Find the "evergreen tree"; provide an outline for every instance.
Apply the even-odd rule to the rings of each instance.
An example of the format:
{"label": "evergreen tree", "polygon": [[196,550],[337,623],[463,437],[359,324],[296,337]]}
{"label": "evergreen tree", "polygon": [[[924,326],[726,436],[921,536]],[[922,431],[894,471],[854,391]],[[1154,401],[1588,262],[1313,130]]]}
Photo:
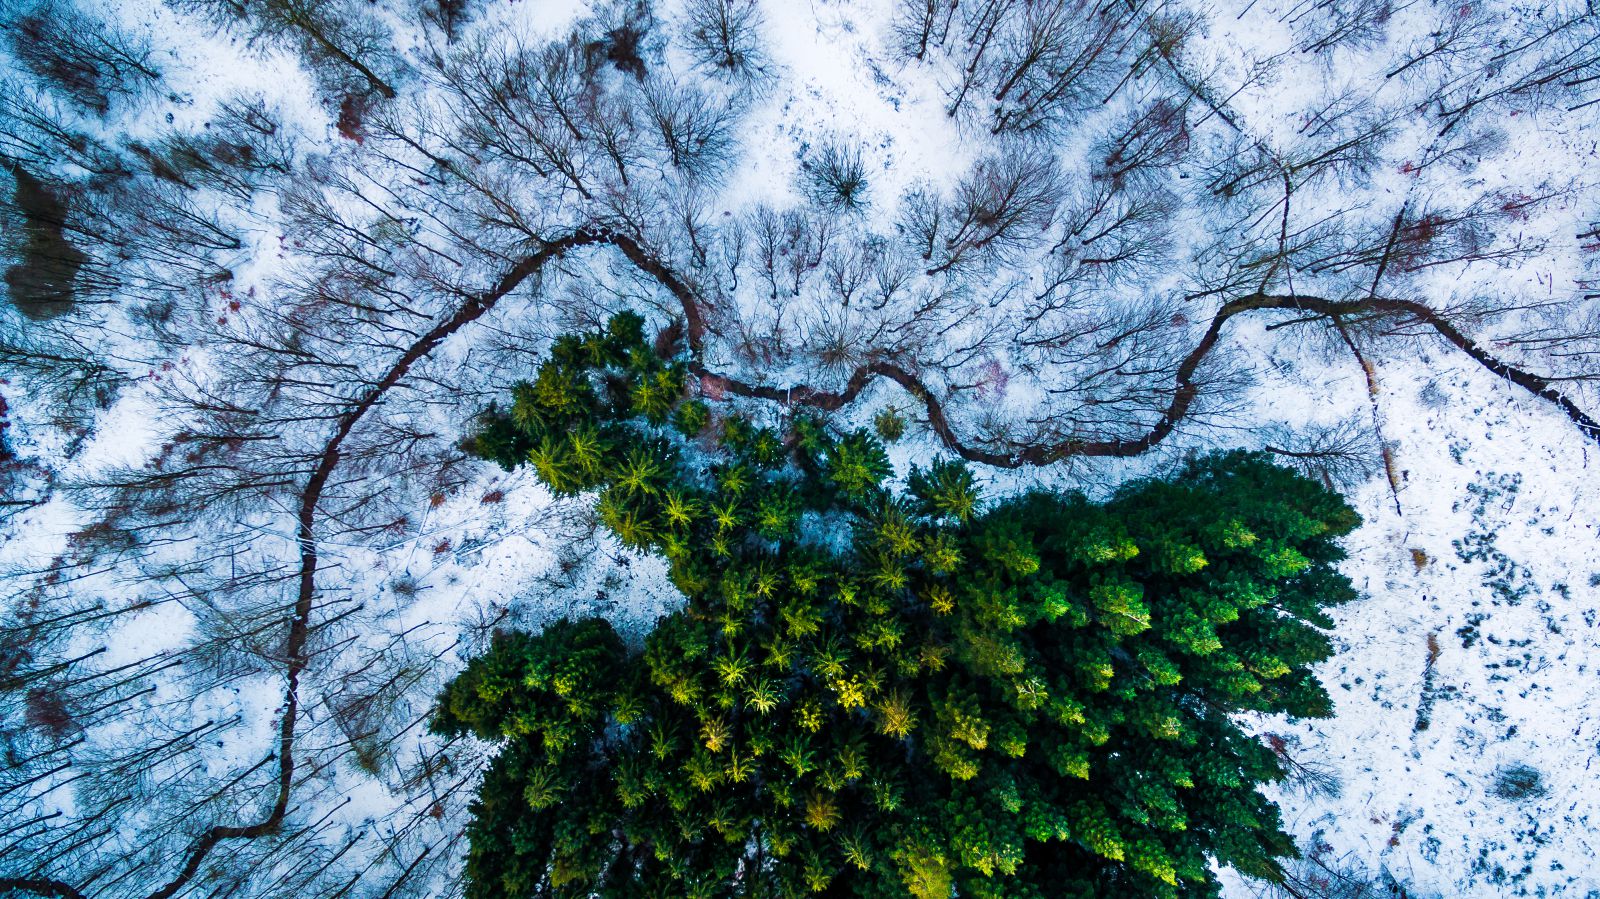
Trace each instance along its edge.
{"label": "evergreen tree", "polygon": [[1174,481],[1136,481],[1106,503],[1041,491],[983,507],[971,472],[951,461],[912,471],[904,498],[883,487],[890,468],[879,441],[862,431],[839,435],[806,418],[783,434],[729,415],[708,454],[709,409],[688,395],[682,362],[655,356],[636,316],[622,315],[605,331],[561,339],[535,381],[515,388],[511,409],[486,413],[468,446],[503,465],[519,454],[556,493],[593,493],[605,524],[627,544],[663,554],[688,602],[629,653],[604,621],[556,622],[539,635],[503,634],[443,692],[434,728],[502,742],[476,805],[467,875],[469,897],[645,896],[1032,897],[1214,897],[1213,862],[1270,881],[1294,847],[1258,786],[1282,776],[1276,755],[1241,731],[1231,716],[1246,711],[1321,717],[1331,705],[1310,669],[1329,654],[1326,607],[1352,599],[1336,540],[1358,522],[1339,496],[1256,455],[1233,453],[1197,459]]}

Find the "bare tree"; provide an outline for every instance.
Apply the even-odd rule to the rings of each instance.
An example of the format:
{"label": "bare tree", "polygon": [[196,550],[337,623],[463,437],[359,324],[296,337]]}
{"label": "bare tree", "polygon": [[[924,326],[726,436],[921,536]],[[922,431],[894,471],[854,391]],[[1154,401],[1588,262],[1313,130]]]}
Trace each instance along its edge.
{"label": "bare tree", "polygon": [[862,145],[834,138],[824,140],[801,162],[802,189],[807,197],[821,206],[832,209],[858,211],[866,201],[869,183]]}
{"label": "bare tree", "polygon": [[1188,149],[1190,140],[1186,106],[1168,97],[1158,97],[1135,111],[1112,133],[1105,136],[1097,145],[1094,176],[1110,180],[1118,189],[1141,173],[1162,171],[1175,165]]}
{"label": "bare tree", "polygon": [[960,115],[967,107],[968,98],[975,91],[983,90],[990,73],[992,52],[1005,33],[1003,29],[1017,0],[984,0],[962,8],[962,43],[959,52],[964,53],[966,58],[958,60],[957,84],[945,90],[950,100],[945,112],[952,117]]}
{"label": "bare tree", "polygon": [[160,82],[161,74],[153,60],[154,53],[148,43],[67,3],[47,0],[27,8],[21,3],[2,19],[13,55],[34,75],[85,108],[104,116],[110,109],[113,99],[136,100]]}
{"label": "bare tree", "polygon": [[894,50],[905,57],[923,61],[930,49],[942,46],[948,35],[957,4],[948,0],[901,0],[896,10],[896,14],[891,30]]}
{"label": "bare tree", "polygon": [[438,28],[443,34],[447,43],[454,43],[461,28],[469,16],[470,0],[416,0],[420,18]]}
{"label": "bare tree", "polygon": [[[1149,274],[1154,267],[1169,257],[1172,241],[1172,219],[1180,205],[1179,197],[1157,185],[1131,192],[1118,190],[1112,180],[1095,179],[1066,206],[1060,219],[1061,231],[1054,248],[1061,254],[1058,267],[1052,269],[1056,278],[1063,279],[1079,275],[1111,282],[1136,278]],[[1046,303],[1037,310],[1042,315],[1051,305]]]}
{"label": "bare tree", "polygon": [[[1308,476],[1321,481],[1331,489],[1351,490],[1368,481],[1382,466],[1382,457],[1370,424],[1356,416],[1325,424],[1314,423],[1292,427],[1281,425],[1264,428],[1265,449],[1274,455],[1279,463],[1295,468]],[[1318,771],[1308,770],[1313,787],[1318,781]]]}
{"label": "bare tree", "polygon": [[1055,0],[1051,2],[1029,4],[1015,33],[1002,45],[996,63],[991,130],[994,134],[1025,132],[1055,127],[1070,121],[1091,106],[1106,98],[1100,93],[1122,49],[1126,32],[1137,23],[1124,4],[1096,4]]}
{"label": "bare tree", "polygon": [[[393,82],[404,66],[391,47],[389,33],[379,20],[355,3],[323,0],[176,0],[175,5],[200,13],[220,23],[242,29],[251,41],[294,41],[330,94],[342,95],[354,89],[369,90],[391,99],[397,95]],[[347,82],[346,73],[356,74],[361,80],[359,88]]]}
{"label": "bare tree", "polygon": [[199,131],[175,132],[160,139],[153,148],[139,150],[153,168],[171,180],[191,188],[202,187],[216,189],[245,202],[261,187],[292,172],[296,150],[295,141],[274,110],[269,109],[261,98],[240,97],[221,103],[215,116]]}
{"label": "bare tree", "polygon": [[[1447,67],[1420,73],[1426,101],[1438,119],[1440,135],[1446,135],[1468,120],[1479,107],[1507,102],[1580,109],[1595,101],[1589,94],[1600,81],[1600,26],[1591,10],[1544,7],[1535,14],[1519,21],[1514,34],[1494,33],[1492,39],[1475,43],[1490,34],[1471,27],[1470,21],[1448,29],[1447,49],[1424,50],[1422,58],[1435,59],[1460,47],[1467,64],[1459,68]],[[1459,13],[1463,18],[1472,16],[1470,5]],[[1481,52],[1469,55],[1467,47],[1475,45]]]}
{"label": "bare tree", "polygon": [[0,152],[9,163],[41,168],[63,162],[79,167],[96,180],[113,180],[128,174],[127,164],[111,145],[76,126],[70,114],[59,104],[31,89],[15,82],[0,81]]}
{"label": "bare tree", "polygon": [[684,38],[690,52],[697,63],[712,73],[731,80],[746,82],[757,76],[765,63],[761,32],[764,22],[755,0],[692,0],[685,9]]}
{"label": "bare tree", "polygon": [[739,112],[721,99],[689,85],[658,81],[645,88],[644,109],[667,163],[692,180],[715,179],[724,173],[733,160],[735,144],[732,126]]}
{"label": "bare tree", "polygon": [[945,223],[929,274],[937,274],[985,259],[996,262],[1039,241],[1055,217],[1061,196],[1060,180],[1053,158],[1016,145],[998,155],[983,158],[959,181],[943,215]]}
{"label": "bare tree", "polygon": [[1328,0],[1303,0],[1280,14],[1280,20],[1294,28],[1297,38],[1297,50],[1314,54],[1340,48],[1362,49],[1381,42],[1385,36],[1387,27],[1397,8],[1393,0],[1359,0],[1353,3],[1339,3]]}

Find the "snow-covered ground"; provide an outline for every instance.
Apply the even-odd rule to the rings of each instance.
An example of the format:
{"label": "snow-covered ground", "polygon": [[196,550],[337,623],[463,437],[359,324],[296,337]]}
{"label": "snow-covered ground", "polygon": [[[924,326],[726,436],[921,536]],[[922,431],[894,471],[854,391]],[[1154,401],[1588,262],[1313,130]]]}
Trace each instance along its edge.
{"label": "snow-covered ground", "polygon": [[[1595,861],[1597,798],[1594,767],[1600,752],[1600,619],[1600,505],[1594,474],[1596,448],[1556,413],[1449,353],[1430,346],[1411,359],[1380,363],[1378,398],[1401,477],[1398,505],[1381,473],[1350,495],[1365,522],[1348,540],[1345,567],[1362,597],[1336,614],[1335,655],[1319,672],[1335,702],[1335,718],[1313,722],[1260,721],[1259,732],[1285,737],[1297,761],[1335,774],[1336,795],[1290,787],[1279,796],[1289,828],[1308,850],[1336,866],[1387,872],[1414,896],[1591,895],[1600,888],[1600,864]],[[1284,376],[1278,401],[1361,404],[1366,388],[1358,368]]]}

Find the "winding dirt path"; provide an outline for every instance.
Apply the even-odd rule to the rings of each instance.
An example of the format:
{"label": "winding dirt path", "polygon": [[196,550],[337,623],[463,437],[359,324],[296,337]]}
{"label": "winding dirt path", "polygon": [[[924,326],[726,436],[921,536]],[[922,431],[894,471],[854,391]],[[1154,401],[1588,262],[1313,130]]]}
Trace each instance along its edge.
{"label": "winding dirt path", "polygon": [[1010,451],[995,451],[969,445],[953,430],[941,403],[913,372],[892,363],[876,362],[856,368],[843,390],[834,392],[803,386],[780,388],[749,385],[709,371],[697,362],[691,367],[705,381],[731,394],[832,411],[848,404],[879,376],[897,382],[924,406],[932,428],[946,447],[969,461],[1005,468],[1047,465],[1069,457],[1131,457],[1147,452],[1169,436],[1187,416],[1199,394],[1194,375],[1218,342],[1228,321],[1239,314],[1262,310],[1294,310],[1328,317],[1385,315],[1412,318],[1424,324],[1493,373],[1556,405],[1591,439],[1600,444],[1600,424],[1560,391],[1551,380],[1497,359],[1426,305],[1410,301],[1378,298],[1340,302],[1310,295],[1276,295],[1256,293],[1229,301],[1216,313],[1205,333],[1175,370],[1172,399],[1163,414],[1141,437],[1116,440],[1074,440],[1024,446]]}
{"label": "winding dirt path", "polygon": [[300,547],[299,589],[286,646],[287,663],[285,712],[279,729],[279,791],[271,812],[261,821],[245,826],[212,826],[195,842],[180,873],[146,899],[168,899],[192,879],[207,856],[224,840],[255,838],[276,830],[286,815],[295,768],[293,749],[299,701],[299,680],[307,662],[305,646],[309,634],[319,556],[315,533],[317,506],[329,480],[340,460],[343,443],[359,422],[416,363],[429,355],[445,340],[492,309],[497,302],[543,268],[550,261],[574,249],[606,242],[603,235],[582,230],[547,244],[506,273],[490,290],[474,296],[451,316],[422,335],[341,417],[301,495],[296,536]]}

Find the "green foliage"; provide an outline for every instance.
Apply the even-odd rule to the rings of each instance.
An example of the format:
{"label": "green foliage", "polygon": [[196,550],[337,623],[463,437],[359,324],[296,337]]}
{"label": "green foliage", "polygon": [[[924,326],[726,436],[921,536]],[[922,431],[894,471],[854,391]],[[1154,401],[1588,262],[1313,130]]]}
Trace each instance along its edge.
{"label": "green foliage", "polygon": [[823,463],[826,480],[847,499],[863,500],[880,489],[880,483],[892,473],[886,454],[881,444],[864,431],[858,430],[835,441],[828,441],[825,445]]}
{"label": "green foliage", "polygon": [[960,522],[967,522],[976,510],[980,494],[970,470],[962,463],[951,461],[939,461],[926,470],[914,467],[908,481],[909,490],[919,504],[921,512],[930,517],[948,517]]}
{"label": "green foliage", "polygon": [[535,382],[517,387],[510,411],[487,413],[468,446],[503,465],[526,459],[554,492],[595,494],[603,521],[624,543],[663,555],[688,602],[629,653],[604,621],[556,622],[539,635],[503,634],[444,691],[433,728],[502,741],[476,805],[467,872],[469,897],[801,896],[886,897],[1214,897],[1213,862],[1271,879],[1293,846],[1257,785],[1281,777],[1278,758],[1232,722],[1241,710],[1318,717],[1331,709],[1310,668],[1329,654],[1325,608],[1352,598],[1336,540],[1358,522],[1339,496],[1256,455],[1235,453],[1197,459],[1174,481],[1136,481],[1102,504],[1074,494],[1031,493],[982,508],[971,472],[951,461],[912,471],[905,498],[883,488],[890,469],[880,443],[864,431],[835,436],[820,421],[800,419],[786,435],[728,415],[716,429],[705,406],[688,397],[682,367],[651,353],[638,318],[624,318],[604,332],[561,339]]}
{"label": "green foliage", "polygon": [[874,416],[874,429],[879,437],[886,443],[891,444],[897,442],[904,436],[907,425],[905,417],[894,407],[887,407]]}
{"label": "green foliage", "polygon": [[679,404],[673,413],[673,425],[683,436],[692,438],[697,436],[705,430],[710,420],[710,414],[709,407],[701,400],[687,400]]}

